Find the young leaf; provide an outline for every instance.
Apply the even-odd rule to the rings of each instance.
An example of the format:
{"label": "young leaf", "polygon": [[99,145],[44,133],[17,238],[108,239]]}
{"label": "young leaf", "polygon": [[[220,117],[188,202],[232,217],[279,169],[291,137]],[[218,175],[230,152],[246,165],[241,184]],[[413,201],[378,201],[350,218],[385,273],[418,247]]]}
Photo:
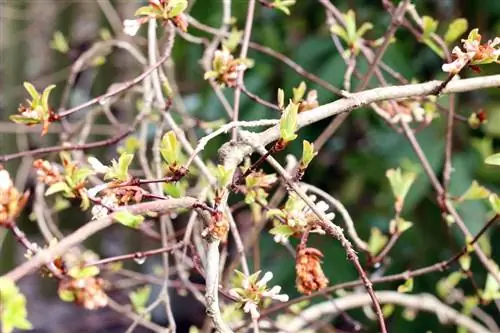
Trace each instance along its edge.
{"label": "young leaf", "polygon": [[170,0],[169,3],[168,17],[171,18],[179,15],[186,9],[188,5],[187,0]]}
{"label": "young leaf", "polygon": [[438,21],[428,16],[423,16],[423,20],[422,18],[423,24],[423,34],[425,38],[431,37],[429,36],[436,31],[438,23]]}
{"label": "young leaf", "polygon": [[396,199],[395,208],[397,212],[401,211],[405,198],[416,177],[416,174],[412,172],[408,172],[402,173],[400,168],[396,169],[389,169],[386,173],[387,178],[388,178],[394,195]]}
{"label": "young leaf", "polygon": [[120,211],[113,214],[113,218],[118,222],[128,227],[134,228],[138,228],[143,221],[144,221],[144,217],[139,215],[135,215],[127,211],[123,210],[124,211]]}
{"label": "young leaf", "polygon": [[369,252],[374,256],[376,256],[384,247],[387,243],[388,239],[388,237],[381,232],[378,228],[372,227],[368,245]]}
{"label": "young leaf", "polygon": [[14,331],[14,329],[27,330],[32,329],[31,323],[27,320],[26,299],[24,295],[19,290],[16,285],[12,281],[5,278],[0,278],[0,313],[1,333],[10,333]]}
{"label": "young leaf", "polygon": [[449,26],[444,38],[446,43],[448,44],[452,44],[454,42],[467,31],[468,27],[468,22],[466,19],[462,18],[458,18],[453,21]]}
{"label": "young leaf", "polygon": [[55,193],[62,192],[66,193],[71,192],[71,188],[64,182],[61,181],[51,185],[46,191],[45,194],[46,197]]}
{"label": "young leaf", "polygon": [[414,282],[413,278],[410,278],[406,280],[405,283],[399,286],[398,285],[397,291],[400,293],[404,293],[411,292],[413,289]]}
{"label": "young leaf", "polygon": [[169,131],[163,136],[160,147],[160,151],[162,156],[166,162],[170,165],[176,164],[178,160],[180,151],[180,147],[178,143],[176,135],[173,131]]}
{"label": "young leaf", "polygon": [[284,105],[284,93],[283,89],[279,88],[278,91],[277,97],[279,109],[283,109]]}
{"label": "young leaf", "polygon": [[151,291],[151,285],[147,285],[143,287],[129,293],[129,296],[131,303],[136,311],[136,312],[140,312],[140,310],[145,308],[150,297]]}
{"label": "young leaf", "polygon": [[317,154],[318,153],[314,151],[314,144],[307,141],[308,140],[303,140],[303,152],[301,161],[303,166],[306,168]]}
{"label": "young leaf", "polygon": [[496,214],[500,214],[500,199],[498,195],[496,194],[491,194],[489,197],[489,201],[492,207],[492,208]]}
{"label": "young leaf", "polygon": [[489,301],[493,300],[500,299],[500,285],[493,275],[492,274],[488,274],[486,281],[485,287],[483,292],[482,297],[484,300]]}
{"label": "young leaf", "polygon": [[303,98],[305,94],[306,90],[306,85],[304,81],[302,81],[297,88],[293,88],[293,103],[299,103]]}
{"label": "young leaf", "polygon": [[29,82],[24,82],[23,84],[25,88],[31,97],[34,102],[40,98],[40,95],[34,86]]}
{"label": "young leaf", "polygon": [[397,232],[401,234],[402,233],[407,230],[413,226],[413,222],[407,221],[402,218],[398,218],[390,221],[390,230],[391,234],[393,234]]}
{"label": "young leaf", "polygon": [[490,191],[486,188],[480,185],[477,181],[473,181],[471,185],[465,193],[460,197],[460,201],[467,200],[479,200],[487,198],[490,194]]}
{"label": "young leaf", "polygon": [[297,136],[295,133],[297,126],[298,105],[291,102],[284,110],[281,117],[280,122],[280,131],[281,137],[283,141],[288,142],[293,141]]}
{"label": "young leaf", "polygon": [[491,165],[495,165],[499,166],[500,164],[500,153],[497,153],[490,156],[489,156],[485,159],[485,163]]}

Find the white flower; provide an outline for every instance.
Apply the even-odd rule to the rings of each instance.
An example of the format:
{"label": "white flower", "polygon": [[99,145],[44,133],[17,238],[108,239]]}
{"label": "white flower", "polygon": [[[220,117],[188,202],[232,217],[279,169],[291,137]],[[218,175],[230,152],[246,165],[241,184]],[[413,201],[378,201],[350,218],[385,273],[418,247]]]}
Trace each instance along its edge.
{"label": "white flower", "polygon": [[273,277],[273,273],[271,272],[266,272],[262,278],[256,283],[257,287],[260,287],[258,288],[265,286]]}
{"label": "white flower", "polygon": [[133,19],[135,20],[126,19],[128,20],[124,20],[123,25],[124,25],[123,32],[128,35],[131,36],[135,36],[137,33],[141,25],[141,23],[137,20]]}
{"label": "white flower", "polygon": [[464,44],[467,50],[467,53],[464,53],[460,48],[456,46],[451,52],[457,57],[454,61],[448,64],[442,64],[442,70],[449,73],[456,74],[461,71],[464,66],[473,58],[477,51],[474,51],[474,45],[467,43]]}
{"label": "white flower", "polygon": [[93,187],[87,190],[87,194],[93,199],[96,197],[99,192],[107,188],[109,184],[105,183]]}
{"label": "white flower", "polygon": [[109,167],[104,165],[96,158],[92,156],[89,156],[87,160],[90,165],[93,169],[95,171],[98,173],[103,174],[109,171],[110,168]]}
{"label": "white flower", "polygon": [[8,170],[0,170],[0,191],[6,191],[13,187],[13,183],[9,174],[7,171]]}
{"label": "white flower", "polygon": [[98,219],[103,218],[107,216],[109,212],[108,208],[116,208],[118,203],[118,201],[115,194],[109,194],[111,195],[106,195],[101,201],[102,205],[96,205],[92,208],[91,213],[92,215],[92,219]]}
{"label": "white flower", "polygon": [[285,244],[289,243],[288,238],[287,236],[277,233],[279,234],[275,234],[273,238],[274,241],[279,244]]}
{"label": "white flower", "polygon": [[274,286],[274,287],[267,291],[263,293],[264,298],[265,297],[268,297],[275,300],[282,302],[286,302],[289,300],[289,296],[285,294],[280,294],[281,290],[281,286]]}
{"label": "white flower", "polygon": [[251,301],[247,301],[244,306],[243,309],[245,313],[250,313],[252,318],[253,319],[257,319],[260,317],[260,313],[259,313],[257,308],[257,304]]}

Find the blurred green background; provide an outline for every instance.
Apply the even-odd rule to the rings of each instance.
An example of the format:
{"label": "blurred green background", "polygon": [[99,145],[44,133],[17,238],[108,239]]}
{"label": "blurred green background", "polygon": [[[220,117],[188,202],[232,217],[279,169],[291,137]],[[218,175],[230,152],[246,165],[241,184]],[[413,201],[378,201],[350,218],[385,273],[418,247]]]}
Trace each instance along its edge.
{"label": "blurred green background", "polygon": [[[442,219],[432,188],[405,138],[397,133],[375,115],[371,109],[361,109],[354,112],[325,146],[307,172],[304,180],[320,187],[342,201],[350,212],[361,237],[368,241],[371,227],[377,227],[386,234],[393,214],[393,198],[385,173],[387,169],[402,166],[419,172],[418,177],[407,198],[402,216],[415,226],[404,234],[390,253],[391,262],[385,269],[390,274],[435,263],[448,258],[463,246],[464,238],[454,227],[448,228]],[[40,88],[52,83],[57,85],[52,101],[57,105],[74,59],[101,37],[103,28],[113,33],[111,22],[132,17],[134,10],[145,1],[110,1],[119,13],[119,19],[106,17],[97,3],[93,1],[2,0],[0,13],[1,23],[0,154],[56,144],[58,139],[57,132],[40,138],[38,133],[25,133],[23,128],[8,122],[8,115],[15,113],[19,103],[24,100],[23,80],[30,81]],[[301,0],[295,5],[290,16],[258,6],[251,40],[285,54],[306,69],[337,87],[341,87],[346,66],[332,43],[325,20],[325,10],[316,0]],[[476,180],[499,193],[500,171],[483,163],[484,157],[498,150],[500,133],[500,93],[497,88],[457,95],[457,113],[466,117],[483,107],[488,114],[489,124],[473,131],[465,122],[457,122],[454,132],[453,171],[451,182],[451,194],[459,196]],[[198,62],[203,52],[202,46],[190,44],[178,36],[173,54],[179,91],[191,116],[207,121],[224,118],[225,114],[218,100],[203,77],[203,70]],[[432,16],[440,22],[438,31],[442,36],[452,19],[466,17],[470,28],[478,27],[484,39],[491,39],[500,34],[500,1],[419,0],[414,2],[420,14]],[[383,60],[407,79],[421,81],[446,78],[440,67],[443,62],[431,49],[419,42],[402,27],[396,34],[397,41],[388,48]],[[105,92],[109,84],[135,77],[141,69],[121,50],[106,57],[106,63],[81,72],[69,104],[76,105]],[[284,64],[266,55],[250,50],[249,57],[255,60],[255,67],[245,73],[245,84],[250,91],[264,99],[274,101],[277,88],[282,87],[287,93],[303,79]],[[282,247],[274,243],[269,235],[261,238],[263,270],[273,270],[277,283],[284,286],[288,294],[296,295],[294,261]],[[324,237],[312,237],[311,244],[317,245],[325,254],[324,269],[332,284],[356,279],[357,275],[338,243]],[[344,12],[351,8],[356,11],[358,23],[371,21],[375,27],[364,37],[375,40],[385,33],[390,23],[390,17],[383,9],[379,0],[338,0],[333,3]],[[416,135],[434,170],[440,175],[443,169],[446,119],[443,115],[427,128]],[[387,320],[390,332],[454,332],[457,328],[444,326],[431,314],[418,314],[415,320],[406,320],[399,309]],[[492,214],[486,201],[472,201],[461,205],[459,211],[471,232],[476,234]],[[221,20],[221,0],[197,0],[192,7],[191,15],[199,21],[217,28]],[[240,116],[246,120],[276,117],[274,113],[243,96]],[[448,274],[439,272],[416,278],[413,293],[436,293],[436,283]],[[14,245],[9,236],[2,243],[0,268],[3,273],[14,264]],[[51,49],[49,44],[56,29],[61,31],[70,43],[70,53],[62,54]],[[500,229],[495,226],[487,233],[491,255],[497,263],[500,256]],[[247,3],[243,0],[233,0],[233,12],[238,28],[243,29]],[[300,139],[314,140],[330,121],[326,120],[300,131]],[[124,123],[133,117],[133,106],[122,103],[112,110]],[[487,276],[484,270],[473,257],[472,269],[474,280],[481,289]],[[317,88],[320,102],[324,103],[337,99],[331,93],[307,80],[308,88]],[[71,229],[86,220],[75,210],[67,215],[67,228]],[[215,160],[217,149],[227,138],[221,138],[207,148],[204,158]],[[376,322],[368,322],[360,310],[351,312],[354,317],[367,325],[367,331],[376,331]],[[473,295],[475,291],[469,278],[459,284],[465,295]],[[97,126],[89,141],[98,140],[109,134],[104,123],[100,134]],[[482,75],[500,73],[500,65],[484,66]],[[298,140],[285,151],[300,156],[301,144]],[[386,289],[395,290],[400,283],[376,285],[377,290]],[[15,173],[21,165],[18,159],[5,165]],[[498,310],[492,305],[483,307],[490,315],[498,317]],[[212,37],[192,27],[188,30],[192,35]],[[22,223],[27,230],[36,231],[34,224],[26,220]],[[357,68],[362,72],[366,70],[366,62],[360,59]],[[145,51],[143,40],[138,38],[136,43]],[[463,76],[478,76],[473,71],[466,71]],[[447,97],[441,97],[440,104],[447,105]],[[227,98],[232,101],[232,91],[226,91]],[[353,78],[352,86],[357,87],[357,79]],[[144,36],[147,29],[143,27],[140,33]],[[278,156],[283,162],[285,153]],[[337,222],[343,226],[339,215]]]}

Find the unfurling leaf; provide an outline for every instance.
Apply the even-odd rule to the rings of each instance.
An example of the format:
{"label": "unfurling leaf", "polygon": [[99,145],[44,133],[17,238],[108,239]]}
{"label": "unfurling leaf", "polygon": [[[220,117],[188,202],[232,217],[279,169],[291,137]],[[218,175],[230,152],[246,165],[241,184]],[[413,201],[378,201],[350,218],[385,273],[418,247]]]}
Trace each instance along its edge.
{"label": "unfurling leaf", "polygon": [[399,286],[398,285],[397,291],[400,293],[404,293],[411,292],[413,289],[414,282],[413,278],[410,278],[406,280],[405,283]]}
{"label": "unfurling leaf", "polygon": [[407,230],[413,226],[413,223],[409,221],[404,220],[404,219],[399,217],[390,221],[390,233],[392,234],[396,233],[396,232],[400,234]]}
{"label": "unfurling leaf", "polygon": [[11,280],[4,278],[0,278],[0,317],[1,333],[10,333],[14,331],[14,329],[27,330],[32,329],[32,325],[27,319],[26,298],[19,290],[15,284]]}
{"label": "unfurling leaf", "polygon": [[303,152],[301,161],[301,165],[306,169],[312,160],[317,154],[318,153],[314,151],[314,144],[307,141],[308,140],[303,140]]}
{"label": "unfurling leaf", "polygon": [[444,38],[446,43],[448,44],[452,44],[454,42],[467,31],[468,27],[468,22],[466,19],[462,18],[458,18],[453,21],[449,26]]}
{"label": "unfurling leaf", "polygon": [[489,156],[485,159],[485,163],[491,165],[495,165],[499,166],[500,164],[500,153],[497,153],[490,156]]}
{"label": "unfurling leaf", "polygon": [[492,207],[492,208],[496,214],[500,214],[500,199],[498,195],[496,194],[491,194],[489,197],[489,201]]}
{"label": "unfurling leaf", "polygon": [[150,284],[145,286],[137,289],[137,290],[130,292],[128,296],[129,296],[131,303],[134,309],[137,313],[141,313],[145,308],[150,297],[151,293],[151,288]]}
{"label": "unfurling leaf", "polygon": [[500,285],[493,275],[490,272],[487,277],[485,286],[484,290],[482,294],[482,298],[487,301],[490,301],[500,299]]}
{"label": "unfurling leaf", "polygon": [[397,212],[401,212],[405,198],[416,177],[416,173],[410,172],[402,172],[400,168],[396,169],[389,169],[386,173],[387,178],[388,178],[394,195],[396,199],[395,208]]}
{"label": "unfurling leaf", "polygon": [[144,217],[139,215],[135,215],[127,211],[120,211],[113,214],[113,218],[118,222],[128,227],[134,228],[138,228],[143,221],[144,221]]}
{"label": "unfurling leaf", "polygon": [[293,88],[293,103],[299,103],[303,98],[305,94],[307,88],[305,83],[306,82],[302,81],[297,88]]}
{"label": "unfurling leaf", "polygon": [[277,97],[279,109],[283,109],[284,105],[284,98],[285,98],[283,89],[279,88],[278,91]]}
{"label": "unfurling leaf", "polygon": [[297,126],[298,104],[290,102],[288,106],[284,110],[281,117],[280,122],[280,131],[281,137],[283,141],[288,142],[293,141],[297,136],[295,133]]}
{"label": "unfurling leaf", "polygon": [[172,131],[168,131],[163,137],[161,142],[160,149],[161,154],[164,159],[169,165],[173,165],[177,163],[179,158],[180,150],[180,146],[177,139],[176,134]]}
{"label": "unfurling leaf", "polygon": [[477,181],[473,181],[471,185],[465,193],[461,196],[459,200],[461,201],[466,200],[479,200],[487,198],[490,194],[490,191],[486,188],[480,185]]}
{"label": "unfurling leaf", "polygon": [[370,236],[368,244],[368,248],[371,255],[375,256],[384,248],[387,243],[388,239],[388,237],[381,232],[378,228],[372,227]]}

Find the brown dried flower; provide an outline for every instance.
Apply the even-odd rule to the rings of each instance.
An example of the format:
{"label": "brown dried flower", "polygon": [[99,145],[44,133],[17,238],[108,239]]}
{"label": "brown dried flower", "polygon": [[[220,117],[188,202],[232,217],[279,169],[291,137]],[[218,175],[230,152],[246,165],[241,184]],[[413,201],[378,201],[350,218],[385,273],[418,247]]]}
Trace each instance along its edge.
{"label": "brown dried flower", "polygon": [[296,262],[296,274],[297,272],[296,284],[298,291],[303,294],[307,295],[324,288],[328,285],[328,281],[321,267],[321,259],[323,258],[323,254],[318,250],[314,248],[305,248],[298,251]]}

